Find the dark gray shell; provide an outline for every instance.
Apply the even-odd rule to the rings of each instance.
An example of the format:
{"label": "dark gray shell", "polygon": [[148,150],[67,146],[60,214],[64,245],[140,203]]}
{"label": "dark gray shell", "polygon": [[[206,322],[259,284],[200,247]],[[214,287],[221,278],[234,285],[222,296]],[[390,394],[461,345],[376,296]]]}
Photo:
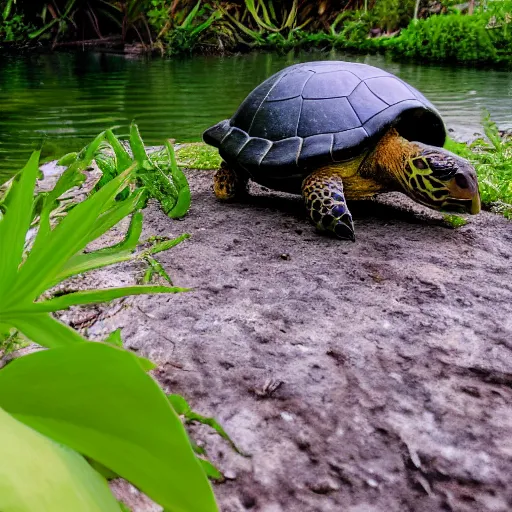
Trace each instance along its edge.
{"label": "dark gray shell", "polygon": [[442,147],[446,136],[444,124],[435,107],[417,90],[395,76],[378,68],[363,64],[338,61],[322,61],[293,65],[273,75],[250,93],[230,120],[224,120],[205,131],[203,137],[205,142],[218,148],[222,158],[233,167],[245,169],[252,177],[261,182],[304,177],[313,169],[334,162],[347,161],[373,146],[392,125],[407,139]]}

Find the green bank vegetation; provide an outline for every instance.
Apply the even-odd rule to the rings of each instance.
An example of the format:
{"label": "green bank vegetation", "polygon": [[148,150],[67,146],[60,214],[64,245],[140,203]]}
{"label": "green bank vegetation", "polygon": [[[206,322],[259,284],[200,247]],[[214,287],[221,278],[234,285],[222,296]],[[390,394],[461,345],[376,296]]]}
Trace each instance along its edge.
{"label": "green bank vegetation", "polygon": [[[151,284],[151,274],[146,274],[148,283],[117,288],[56,292],[55,286],[72,276],[124,261],[134,260],[145,261],[159,252],[170,249],[188,237],[183,235],[175,239],[140,241],[145,199],[154,195],[149,176],[156,176],[157,190],[162,187],[162,172],[177,192],[163,207],[171,217],[185,215],[188,202],[180,204],[180,191],[189,187],[176,170],[172,147],[168,145],[155,165],[146,155],[136,127],[132,126],[131,155],[106,131],[80,153],[68,155],[59,162],[67,167],[51,191],[37,193],[36,184],[39,173],[39,152],[34,153],[27,164],[0,192],[0,361],[0,423],[4,437],[0,450],[0,510],[7,512],[29,512],[36,510],[100,512],[128,510],[126,506],[117,502],[108,488],[107,480],[124,477],[167,511],[213,512],[218,509],[207,477],[218,479],[223,477],[191,441],[183,425],[184,421],[201,422],[211,426],[234,446],[218,423],[193,412],[183,397],[165,394],[148,372],[156,366],[150,361],[124,350],[119,331],[115,331],[102,342],[92,342],[53,316],[55,312],[74,306],[106,302],[123,296],[152,293],[182,293],[190,290],[168,284]],[[83,172],[94,160],[105,170],[101,181],[82,201],[70,200],[70,192],[84,181]],[[92,251],[86,248],[127,216],[131,219],[125,238],[118,244]],[[20,356],[15,350],[33,342],[47,349]]]}
{"label": "green bank vegetation", "polygon": [[29,3],[1,0],[2,18],[0,25],[0,39],[7,43],[29,44],[44,43],[52,47],[100,45],[122,46],[126,43],[138,43],[141,49],[158,51],[167,55],[195,52],[218,52],[246,51],[254,48],[284,50],[295,48],[334,48],[366,52],[389,51],[398,56],[425,60],[492,63],[505,63],[510,61],[512,50],[512,2],[508,0],[485,0],[477,3],[473,0],[465,4],[452,0],[429,2],[422,0],[346,0],[338,3],[289,0],[241,0],[229,1],[183,0],[130,0],[120,1],[98,0],[68,0],[38,1]]}

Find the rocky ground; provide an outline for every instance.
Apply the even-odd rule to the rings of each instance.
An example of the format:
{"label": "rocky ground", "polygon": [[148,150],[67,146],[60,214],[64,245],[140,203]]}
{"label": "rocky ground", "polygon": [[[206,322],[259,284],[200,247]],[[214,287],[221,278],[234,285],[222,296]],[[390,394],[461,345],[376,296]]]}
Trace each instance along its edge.
{"label": "rocky ground", "polygon": [[[158,258],[179,286],[194,287],[192,293],[131,298],[101,311],[100,317],[88,330],[96,338],[121,326],[126,345],[160,364],[156,376],[168,391],[184,395],[196,411],[217,418],[247,456],[241,456],[206,426],[193,427],[192,434],[227,478],[214,488],[222,512],[363,512],[512,511],[512,224],[504,218],[485,212],[473,217],[460,229],[447,229],[436,215],[397,194],[376,202],[353,206],[357,242],[342,242],[316,234],[305,218],[300,199],[252,187],[252,197],[244,204],[217,203],[211,191],[211,172],[189,171],[194,206],[183,222],[169,220],[154,204],[146,210],[146,235],[174,236],[188,231],[192,238]],[[101,285],[133,282],[144,269],[132,264],[97,272],[87,279]],[[153,509],[132,494],[133,511]]]}

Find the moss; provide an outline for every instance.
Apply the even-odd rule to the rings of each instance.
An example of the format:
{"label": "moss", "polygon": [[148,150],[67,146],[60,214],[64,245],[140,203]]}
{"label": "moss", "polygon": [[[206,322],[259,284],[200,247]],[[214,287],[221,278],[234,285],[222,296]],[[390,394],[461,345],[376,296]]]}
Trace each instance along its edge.
{"label": "moss", "polygon": [[457,215],[449,214],[447,214],[443,216],[443,222],[445,225],[454,229],[459,228],[467,224],[467,221],[463,218]]}
{"label": "moss", "polygon": [[218,150],[201,142],[199,143],[194,143],[186,144],[176,149],[176,154],[179,165],[184,167],[198,169],[219,169],[222,160],[218,153]]}

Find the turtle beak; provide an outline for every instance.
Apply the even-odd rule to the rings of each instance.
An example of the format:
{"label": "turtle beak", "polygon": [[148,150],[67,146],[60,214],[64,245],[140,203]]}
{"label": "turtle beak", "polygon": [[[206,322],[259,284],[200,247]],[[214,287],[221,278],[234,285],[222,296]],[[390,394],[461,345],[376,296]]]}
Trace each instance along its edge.
{"label": "turtle beak", "polygon": [[473,196],[470,209],[469,208],[469,213],[474,214],[476,214],[480,212],[481,208],[481,204],[480,195],[478,191],[477,192],[474,196]]}
{"label": "turtle beak", "polygon": [[451,180],[446,184],[450,192],[450,198],[447,202],[451,205],[458,204],[468,213],[475,214],[479,213],[481,209],[481,203],[476,173],[472,167],[469,166],[459,170]]}

